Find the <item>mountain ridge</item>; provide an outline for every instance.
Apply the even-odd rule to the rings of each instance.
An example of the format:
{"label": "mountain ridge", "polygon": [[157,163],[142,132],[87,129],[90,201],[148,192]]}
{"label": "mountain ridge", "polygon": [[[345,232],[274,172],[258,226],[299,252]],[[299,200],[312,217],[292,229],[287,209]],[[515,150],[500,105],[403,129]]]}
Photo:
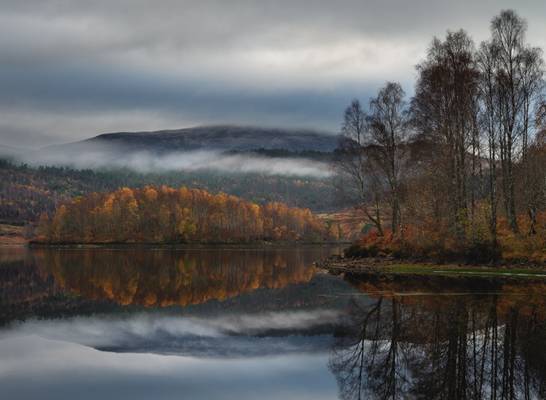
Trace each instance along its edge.
{"label": "mountain ridge", "polygon": [[292,129],[229,125],[207,125],[186,128],[152,131],[118,132],[104,133],[81,141],[51,146],[47,148],[76,147],[89,144],[96,145],[106,144],[126,147],[133,150],[168,151],[215,150],[226,151],[249,151],[261,149],[272,150],[286,150],[294,152],[314,151],[321,152],[332,152],[337,146],[338,138],[336,134],[310,129]]}

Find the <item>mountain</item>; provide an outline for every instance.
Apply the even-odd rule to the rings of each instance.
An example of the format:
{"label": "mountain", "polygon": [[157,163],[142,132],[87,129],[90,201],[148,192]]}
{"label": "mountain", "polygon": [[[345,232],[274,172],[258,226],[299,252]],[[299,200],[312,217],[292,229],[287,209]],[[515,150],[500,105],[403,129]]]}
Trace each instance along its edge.
{"label": "mountain", "polygon": [[186,171],[213,171],[221,173],[256,173],[268,175],[276,175],[327,178],[331,176],[330,161],[338,142],[338,136],[328,133],[302,129],[297,130],[230,126],[204,126],[191,128],[150,132],[123,132],[103,134],[86,140],[47,147],[24,155],[20,160],[32,166],[49,165],[66,166],[79,169],[123,168],[141,172]]}
{"label": "mountain", "polygon": [[181,129],[146,132],[122,132],[102,134],[86,140],[66,145],[55,146],[56,148],[79,147],[83,145],[107,145],[127,148],[135,151],[170,152],[179,151],[212,150],[238,152],[244,152],[262,149],[269,150],[285,150],[291,152],[332,152],[337,146],[338,138],[335,134],[304,129],[287,129],[248,127],[223,125],[221,126],[205,126]]}
{"label": "mountain", "polygon": [[204,189],[215,193],[221,191],[261,204],[273,201],[280,201],[292,206],[309,208],[315,211],[332,211],[335,201],[330,181],[331,172],[329,161],[338,139],[332,134],[301,129],[297,130],[227,126],[205,126],[193,128],[147,132],[124,132],[103,134],[86,140],[24,152],[0,145],[0,223],[24,223],[37,220],[42,211],[52,212],[58,204],[73,197],[96,191],[111,191],[123,186],[136,188],[151,184],[155,185],[184,186]]}

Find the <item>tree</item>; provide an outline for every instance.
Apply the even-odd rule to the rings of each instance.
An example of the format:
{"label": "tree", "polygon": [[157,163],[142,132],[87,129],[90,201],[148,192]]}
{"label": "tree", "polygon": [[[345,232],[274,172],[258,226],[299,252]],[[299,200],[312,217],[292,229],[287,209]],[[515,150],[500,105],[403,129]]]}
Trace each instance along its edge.
{"label": "tree", "polygon": [[488,172],[488,177],[489,227],[492,238],[492,242],[497,246],[497,229],[498,211],[497,178],[498,146],[501,127],[500,120],[499,94],[496,73],[498,60],[496,54],[497,50],[495,46],[490,43],[483,42],[481,45],[477,55],[477,61],[480,72],[479,92],[480,110],[480,122],[487,150]]}
{"label": "tree", "polygon": [[435,38],[428,52],[427,58],[418,67],[419,75],[411,108],[413,124],[420,136],[435,145],[435,154],[431,159],[439,180],[438,188],[443,191],[445,202],[448,206],[447,211],[456,236],[459,242],[463,242],[465,238],[465,226],[469,217],[468,208],[468,192],[469,152],[475,140],[477,121],[477,111],[476,107],[479,75],[474,58],[474,44],[465,31],[448,32],[444,41]]}
{"label": "tree", "polygon": [[536,126],[539,131],[534,138],[527,151],[526,160],[524,167],[526,170],[526,189],[527,213],[530,221],[529,232],[530,235],[536,235],[538,222],[537,217],[539,210],[546,208],[546,121],[542,118],[546,117],[546,114],[542,115],[542,113],[546,113],[546,105],[542,104],[539,108],[537,112]]}
{"label": "tree", "polygon": [[262,240],[302,240],[311,241],[336,240],[339,234],[307,209],[291,208],[282,203],[269,203],[262,206],[222,193],[214,195],[202,190],[181,188],[177,190],[164,186],[157,188],[148,186],[141,189],[122,188],[112,193],[93,193],[62,205],[51,219],[43,217],[38,230],[39,239],[51,242],[68,242],[85,243],[108,242],[244,242]]}
{"label": "tree", "polygon": [[381,171],[388,185],[388,195],[391,211],[391,229],[394,235],[401,224],[401,200],[404,153],[409,135],[408,116],[404,99],[405,93],[399,83],[388,82],[370,102],[370,113],[367,119],[367,143],[369,156]]}
{"label": "tree", "polygon": [[384,234],[382,215],[383,204],[388,202],[390,209],[391,229],[393,233],[397,232],[401,223],[401,180],[403,152],[408,136],[408,128],[406,108],[404,100],[405,94],[399,83],[388,82],[369,103],[369,111],[367,115],[358,100],[354,100],[345,112],[341,138],[337,152],[336,167],[341,176],[340,185],[343,193],[348,196],[355,205],[363,211],[367,218],[375,227],[380,235]]}
{"label": "tree", "polygon": [[367,153],[366,128],[366,115],[359,101],[354,99],[349,107],[345,110],[342,128],[334,166],[338,173],[338,191],[358,208],[362,210],[368,219],[375,227],[381,236],[383,233],[383,227],[381,214],[382,190],[378,172]]}
{"label": "tree", "polygon": [[[464,30],[448,31],[444,38],[434,38],[424,60],[417,66],[418,78],[407,116],[403,90],[398,84],[387,83],[370,102],[365,111],[356,99],[345,111],[340,144],[337,153],[338,188],[356,207],[360,208],[379,234],[363,232],[366,236],[359,243],[361,254],[383,253],[395,255],[407,254],[427,256],[436,259],[454,259],[489,262],[504,258],[523,256],[520,249],[524,248],[529,257],[541,260],[545,203],[546,165],[544,138],[546,111],[544,100],[544,63],[541,49],[528,45],[525,40],[526,22],[512,10],[500,12],[491,22],[491,38],[476,49],[472,39]],[[383,220],[390,220],[393,234],[402,229],[398,237],[383,235]],[[528,229],[529,239],[518,233]]]}
{"label": "tree", "polygon": [[489,43],[485,45],[490,47],[494,59],[493,72],[498,112],[497,110],[499,126],[498,143],[502,177],[502,188],[505,211],[511,228],[513,232],[518,233],[514,165],[519,158],[526,164],[532,125],[531,115],[537,96],[541,92],[543,69],[543,62],[540,49],[528,46],[525,42],[527,23],[512,10],[504,10],[491,21],[491,38]]}

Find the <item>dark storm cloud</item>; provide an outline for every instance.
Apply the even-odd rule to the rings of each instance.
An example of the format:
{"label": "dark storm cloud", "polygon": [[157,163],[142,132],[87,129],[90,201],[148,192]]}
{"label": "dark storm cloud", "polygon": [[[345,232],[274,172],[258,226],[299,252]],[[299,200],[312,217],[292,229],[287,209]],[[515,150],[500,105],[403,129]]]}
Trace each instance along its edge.
{"label": "dark storm cloud", "polygon": [[19,1],[0,1],[0,138],[2,144],[33,146],[82,138],[106,131],[159,129],[211,123],[233,123],[312,127],[336,131],[344,105],[353,97],[366,98],[386,80],[399,80],[410,93],[415,73],[414,66],[422,57],[433,35],[441,35],[448,29],[466,28],[478,41],[487,38],[490,18],[504,8],[514,8],[529,21],[529,42],[546,48],[546,9],[542,1],[435,1],[431,0],[343,1],[143,1],[139,0],[95,1]]}

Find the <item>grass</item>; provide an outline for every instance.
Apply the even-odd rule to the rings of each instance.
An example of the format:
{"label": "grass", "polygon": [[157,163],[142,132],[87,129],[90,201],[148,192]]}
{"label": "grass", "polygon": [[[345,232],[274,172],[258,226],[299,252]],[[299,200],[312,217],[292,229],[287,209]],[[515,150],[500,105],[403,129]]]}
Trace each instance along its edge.
{"label": "grass", "polygon": [[392,264],[380,268],[382,273],[392,274],[433,275],[464,275],[487,276],[503,276],[526,277],[534,277],[532,278],[542,277],[546,278],[546,270],[535,270],[527,268],[507,268],[485,267],[464,267],[456,265],[438,265],[416,264]]}

